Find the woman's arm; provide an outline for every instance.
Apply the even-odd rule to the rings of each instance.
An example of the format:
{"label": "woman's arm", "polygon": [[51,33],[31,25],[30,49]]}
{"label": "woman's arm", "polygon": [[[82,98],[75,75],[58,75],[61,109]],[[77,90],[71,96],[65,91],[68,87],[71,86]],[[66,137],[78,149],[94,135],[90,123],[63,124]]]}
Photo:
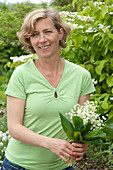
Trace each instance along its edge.
{"label": "woman's arm", "polygon": [[84,105],[84,103],[88,100],[90,100],[90,94],[88,94],[79,98],[78,104],[82,105],[80,106]]}
{"label": "woman's arm", "polygon": [[24,112],[25,106],[25,102],[27,102],[23,99],[15,98],[16,97],[7,96],[7,112],[8,128],[10,135],[17,140],[18,140],[26,144],[38,147],[40,147],[48,149],[57,155],[64,161],[68,163],[69,162],[65,157],[65,156],[68,158],[73,158],[74,160],[75,153],[73,152],[74,146],[70,143],[64,140],[53,138],[48,137],[40,135],[32,131],[24,126],[23,125]]}

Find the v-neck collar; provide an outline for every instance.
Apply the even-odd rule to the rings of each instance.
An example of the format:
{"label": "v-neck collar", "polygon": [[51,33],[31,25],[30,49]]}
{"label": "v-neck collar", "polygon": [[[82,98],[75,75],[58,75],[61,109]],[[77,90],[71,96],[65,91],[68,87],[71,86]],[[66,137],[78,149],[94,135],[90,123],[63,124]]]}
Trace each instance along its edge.
{"label": "v-neck collar", "polygon": [[34,68],[36,71],[37,73],[38,71],[38,74],[42,77],[44,81],[46,81],[51,88],[55,90],[56,89],[58,89],[61,84],[63,80],[64,74],[65,76],[66,65],[66,61],[64,59],[64,68],[63,73],[59,82],[56,88],[52,86],[49,82],[38,69],[35,64],[33,60],[31,60]]}

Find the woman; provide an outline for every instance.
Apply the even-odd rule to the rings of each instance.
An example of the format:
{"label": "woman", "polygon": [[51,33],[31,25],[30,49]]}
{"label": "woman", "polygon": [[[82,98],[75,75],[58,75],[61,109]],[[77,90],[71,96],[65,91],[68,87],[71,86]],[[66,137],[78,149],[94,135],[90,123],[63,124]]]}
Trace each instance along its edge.
{"label": "woman", "polygon": [[88,147],[88,144],[80,144],[69,142],[61,126],[59,112],[65,115],[65,113],[70,111],[76,103],[83,105],[85,101],[90,99],[90,94],[95,90],[91,80],[90,73],[83,68],[60,58],[60,46],[64,48],[66,45],[66,39],[70,31],[70,27],[62,21],[57,11],[51,7],[47,9],[39,9],[32,12],[27,15],[21,28],[21,30],[18,34],[19,39],[26,49],[33,53],[37,53],[38,59],[30,61],[22,65],[17,67],[12,76],[6,91],[7,97],[7,105],[8,129],[11,136],[12,137],[10,141],[5,154],[6,158],[3,162],[2,169],[11,169],[11,168],[35,170],[50,170],[75,169],[72,167],[66,167],[69,162],[68,158],[79,160],[81,160]]}

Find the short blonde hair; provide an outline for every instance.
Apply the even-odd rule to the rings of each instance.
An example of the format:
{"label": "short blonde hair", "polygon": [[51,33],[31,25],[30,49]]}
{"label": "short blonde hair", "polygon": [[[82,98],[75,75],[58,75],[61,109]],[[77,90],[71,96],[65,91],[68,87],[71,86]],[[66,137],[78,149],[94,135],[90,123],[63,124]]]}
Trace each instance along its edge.
{"label": "short blonde hair", "polygon": [[32,53],[36,53],[34,49],[31,44],[30,39],[31,35],[32,36],[34,32],[35,23],[36,23],[38,19],[45,18],[50,18],[53,22],[55,27],[58,31],[59,32],[61,27],[62,29],[63,27],[64,32],[64,36],[63,36],[62,40],[59,41],[59,45],[64,48],[66,47],[66,39],[68,36],[71,30],[71,28],[64,22],[62,20],[59,15],[58,11],[55,9],[51,7],[50,7],[46,9],[41,8],[43,9],[38,9],[31,12],[26,16],[22,25],[20,32],[17,33],[17,35],[19,39],[19,41],[23,44],[23,48],[24,48]]}

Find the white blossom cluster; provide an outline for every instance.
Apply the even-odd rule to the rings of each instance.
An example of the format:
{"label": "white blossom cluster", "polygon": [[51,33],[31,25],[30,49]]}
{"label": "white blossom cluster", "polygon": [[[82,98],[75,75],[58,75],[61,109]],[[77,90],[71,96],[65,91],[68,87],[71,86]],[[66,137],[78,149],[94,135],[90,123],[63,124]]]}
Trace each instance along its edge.
{"label": "white blossom cluster", "polygon": [[32,54],[28,55],[22,55],[18,57],[19,56],[11,57],[9,58],[12,60],[14,61],[12,62],[27,62],[25,61],[29,60],[34,57],[38,57],[37,56],[36,54]]}
{"label": "white blossom cluster", "polygon": [[62,11],[63,12],[59,12],[59,13],[62,18],[66,18],[67,21],[74,21],[75,19],[76,18],[81,21],[94,21],[94,18],[89,16],[78,15],[78,12],[74,12]]}
{"label": "white blossom cluster", "polygon": [[90,27],[85,31],[86,33],[97,32],[97,29],[92,27],[93,26]]}
{"label": "white blossom cluster", "polygon": [[104,2],[94,2],[94,6],[99,5],[97,6],[101,5],[104,5],[106,3]]}
{"label": "white blossom cluster", "polygon": [[[83,24],[84,25],[79,25],[76,23],[74,23],[75,19],[79,20],[80,21],[90,22],[94,22],[94,17],[87,16],[81,15],[78,14],[78,12],[74,12],[62,11],[63,12],[59,12],[60,16],[63,18],[65,18],[65,20],[69,26],[70,26],[72,30],[79,29],[83,29],[87,23],[85,25]],[[110,24],[109,26],[105,26],[104,24],[98,24],[98,28],[101,29],[105,29],[103,30],[109,31],[111,28]],[[84,32],[88,33],[97,32],[99,31],[97,29],[92,27],[93,26],[89,26],[89,28]],[[104,4],[104,2],[96,2],[95,1],[94,6],[99,5],[97,6]],[[113,14],[113,12],[108,13],[111,15]],[[89,7],[84,7],[84,9],[87,8]]]}
{"label": "white blossom cluster", "polygon": [[0,133],[0,154],[1,153],[2,153],[2,154],[1,154],[0,155],[0,159],[0,161],[2,156],[1,155],[2,155],[3,155],[4,152],[5,154],[6,146],[7,148],[6,144],[8,140],[9,141],[11,137],[10,136],[8,131],[7,130],[4,134],[1,130]]}
{"label": "white blossom cluster", "polygon": [[71,122],[72,122],[72,117],[75,116],[81,117],[83,119],[83,123],[84,125],[88,123],[89,122],[91,122],[92,125],[91,130],[93,129],[94,130],[99,128],[102,127],[102,123],[105,119],[106,121],[106,119],[103,115],[101,120],[100,116],[101,115],[96,113],[97,111],[97,106],[98,108],[97,103],[98,102],[90,101],[87,100],[84,104],[84,106],[82,106],[78,104],[75,105],[73,110],[72,108],[71,111],[68,113],[65,114],[68,115]]}
{"label": "white blossom cluster", "polygon": [[108,13],[111,15],[113,15],[113,12]]}

